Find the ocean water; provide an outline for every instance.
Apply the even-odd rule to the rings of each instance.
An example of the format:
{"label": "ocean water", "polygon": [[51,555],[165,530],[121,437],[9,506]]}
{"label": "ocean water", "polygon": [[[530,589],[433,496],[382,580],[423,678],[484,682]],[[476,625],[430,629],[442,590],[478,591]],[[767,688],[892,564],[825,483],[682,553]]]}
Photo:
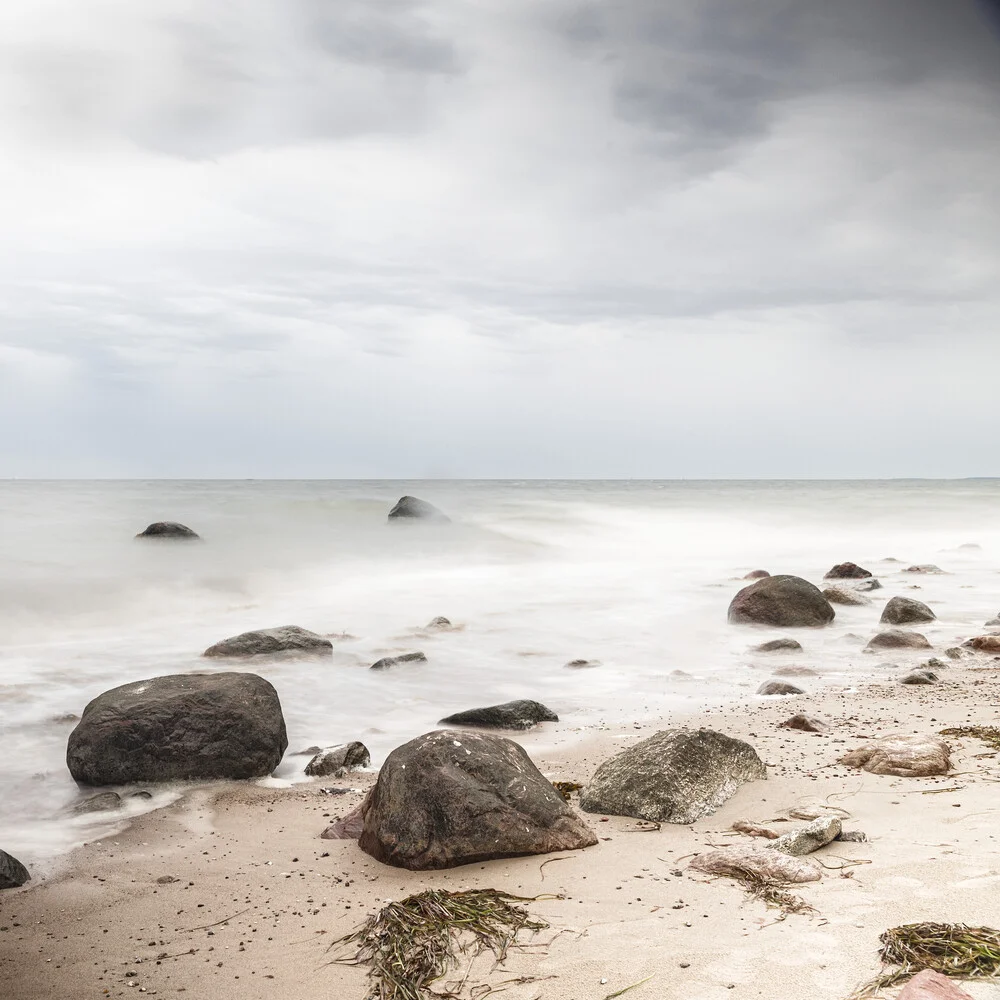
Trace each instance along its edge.
{"label": "ocean water", "polygon": [[[824,676],[804,683],[853,683],[907,657],[865,654],[883,600],[898,593],[931,603],[940,620],[921,629],[939,650],[980,632],[1000,608],[1000,480],[871,482],[209,481],[0,482],[0,847],[45,870],[74,845],[102,834],[118,818],[67,816],[67,808],[81,796],[64,765],[66,738],[89,699],[112,686],[161,674],[228,667],[199,656],[214,641],[249,629],[291,624],[338,636],[332,659],[236,664],[266,676],[279,691],[289,732],[290,750],[360,738],[371,748],[376,766],[393,747],[429,729],[450,712],[516,698],[537,698],[559,713],[561,734],[598,722],[614,728],[723,698],[750,698],[776,662],[812,666]],[[834,625],[800,635],[805,653],[776,661],[748,651],[779,631],[727,625],[726,606],[752,568],[799,574],[818,583],[829,566],[847,559],[872,569],[884,584],[871,607],[838,607]],[[449,525],[387,523],[387,510],[408,492],[437,504],[454,519]],[[204,543],[149,543],[132,536],[154,520],[179,520],[202,534]],[[422,649],[429,662],[378,673],[367,669],[381,655]],[[297,781],[308,758],[286,756],[276,780]],[[439,614],[464,627],[458,631],[426,635],[420,628]],[[916,576],[901,572],[910,563],[935,563],[944,574]],[[156,807],[179,793],[168,787],[129,811]],[[566,662],[579,658],[600,661],[594,669],[569,669]]]}

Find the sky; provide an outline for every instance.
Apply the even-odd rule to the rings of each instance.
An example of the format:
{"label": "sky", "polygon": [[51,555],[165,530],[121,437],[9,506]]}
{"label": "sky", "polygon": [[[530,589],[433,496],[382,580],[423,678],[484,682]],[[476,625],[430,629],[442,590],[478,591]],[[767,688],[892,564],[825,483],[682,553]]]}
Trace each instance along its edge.
{"label": "sky", "polygon": [[820,478],[1000,476],[1000,3],[978,0],[130,0],[5,0],[0,18],[0,477],[607,478]]}

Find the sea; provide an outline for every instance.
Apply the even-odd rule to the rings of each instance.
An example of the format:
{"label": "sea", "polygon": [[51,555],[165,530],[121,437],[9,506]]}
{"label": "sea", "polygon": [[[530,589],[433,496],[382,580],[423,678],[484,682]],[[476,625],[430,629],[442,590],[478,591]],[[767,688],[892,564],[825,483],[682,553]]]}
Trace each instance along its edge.
{"label": "sea", "polygon": [[[783,633],[797,636],[805,650],[787,659],[821,673],[804,684],[852,684],[897,666],[901,659],[864,652],[884,600],[900,593],[929,603],[939,620],[921,629],[939,651],[979,632],[1000,610],[1000,479],[952,481],[1,481],[0,502],[0,846],[37,870],[51,872],[74,846],[112,831],[137,813],[172,802],[184,789],[151,787],[152,799],[131,799],[121,814],[72,814],[82,795],[65,768],[66,740],[89,699],[119,684],[170,673],[234,668],[200,656],[208,645],[246,630],[293,624],[335,637],[332,658],[239,663],[272,681],[281,699],[291,745],[271,784],[305,781],[299,748],[362,740],[377,766],[392,748],[435,727],[450,712],[521,698],[538,699],[560,715],[532,740],[532,752],[544,752],[547,740],[582,738],[595,727],[613,731],[722,700],[750,699],[776,663],[750,647]],[[818,584],[831,566],[849,559],[871,570],[883,584],[870,607],[837,606],[836,622],[823,630],[776,630],[727,624],[727,606],[751,569],[800,575]],[[424,498],[448,514],[450,523],[388,522],[386,513],[403,494]],[[178,520],[201,534],[200,543],[166,543],[135,539],[148,522]],[[372,672],[368,667],[384,655],[423,651],[428,661]],[[457,629],[428,633],[424,628],[433,617],[446,616]],[[912,564],[935,564],[942,573],[906,573]]]}

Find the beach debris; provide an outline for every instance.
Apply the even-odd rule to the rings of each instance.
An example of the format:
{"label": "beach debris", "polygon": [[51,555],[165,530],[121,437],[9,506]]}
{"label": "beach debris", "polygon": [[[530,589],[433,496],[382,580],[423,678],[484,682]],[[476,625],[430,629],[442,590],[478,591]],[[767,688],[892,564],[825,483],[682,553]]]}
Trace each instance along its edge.
{"label": "beach debris", "polygon": [[109,791],[85,798],[71,806],[70,812],[75,815],[81,815],[99,812],[115,811],[121,808],[122,804],[121,796],[117,792]]}
{"label": "beach debris", "polygon": [[833,839],[838,842],[864,843],[868,840],[867,835],[861,831],[842,831]]}
{"label": "beach debris", "polygon": [[798,651],[804,650],[801,643],[795,639],[787,638],[780,638],[771,640],[754,647],[754,651],[761,652]]}
{"label": "beach debris", "polygon": [[790,575],[779,575],[762,579],[740,590],[731,601],[728,611],[728,622],[736,624],[762,624],[780,627],[818,627],[828,625],[836,617],[833,607],[815,586],[802,578]]}
{"label": "beach debris", "polygon": [[176,522],[155,522],[150,524],[141,532],[137,534],[135,538],[147,538],[167,540],[199,540],[200,536],[187,526]]}
{"label": "beach debris", "polygon": [[428,502],[412,496],[402,496],[387,514],[390,521],[401,520],[426,520],[441,523],[451,521],[445,514],[436,507]]}
{"label": "beach debris", "polygon": [[857,749],[840,758],[839,763],[876,774],[916,777],[930,776],[947,774],[951,767],[949,744],[935,735],[895,734],[880,738]]}
{"label": "beach debris", "polygon": [[902,572],[921,574],[941,574],[945,573],[942,569],[934,564],[918,564],[909,566]]}
{"label": "beach debris", "polygon": [[527,730],[542,722],[559,722],[558,716],[551,710],[537,701],[529,700],[515,700],[503,704],[474,709],[456,713],[440,720],[439,724],[515,730]]}
{"label": "beach debris", "polygon": [[25,866],[13,856],[0,849],[0,890],[20,887],[30,881],[30,874]]}
{"label": "beach debris", "polygon": [[419,662],[420,663],[427,662],[427,656],[422,652],[417,651],[388,657],[384,657],[378,660],[370,666],[370,670],[384,670],[392,668],[402,664]]}
{"label": "beach debris", "polygon": [[382,863],[415,870],[441,869],[491,859],[586,848],[597,843],[596,835],[540,773],[520,745],[503,737],[447,728],[424,734],[389,753],[364,806],[364,823],[358,846]]}
{"label": "beach debris", "polygon": [[904,685],[927,685],[936,683],[939,679],[937,674],[928,669],[921,668],[912,671],[900,678],[900,683]]}
{"label": "beach debris", "polygon": [[936,620],[936,614],[924,603],[913,599],[897,596],[890,599],[886,604],[881,615],[880,622],[895,625],[930,622]]}
{"label": "beach debris", "polygon": [[824,597],[833,604],[838,604],[852,606],[862,606],[872,604],[871,599],[856,590],[839,587],[829,587],[822,591]]}
{"label": "beach debris", "polygon": [[961,924],[924,922],[904,925],[888,929],[881,936],[880,958],[884,965],[895,965],[897,969],[884,972],[862,987],[850,999],[858,1000],[879,995],[880,990],[913,979],[919,972],[930,970],[946,977],[967,980],[982,980],[1000,977],[1000,931],[989,927],[971,927]]}
{"label": "beach debris", "polygon": [[565,801],[570,801],[572,793],[580,791],[583,786],[579,783],[571,781],[561,781],[552,782],[553,787],[556,789]]}
{"label": "beach debris", "polygon": [[822,720],[802,713],[799,713],[780,723],[781,727],[805,732],[816,733],[822,733],[826,732],[828,728],[828,724]]}
{"label": "beach debris", "polygon": [[768,843],[767,847],[792,856],[801,856],[812,853],[835,839],[842,831],[840,818],[827,816],[815,819],[806,826],[782,835]]}
{"label": "beach debris", "polygon": [[930,643],[923,634],[915,632],[910,632],[899,629],[890,629],[879,633],[871,639],[865,649],[908,648],[932,648]]}
{"label": "beach debris", "polygon": [[289,625],[268,629],[250,631],[225,639],[209,647],[202,655],[211,658],[243,658],[258,657],[327,656],[332,655],[333,645],[329,638],[297,626]]}
{"label": "beach debris", "polygon": [[602,664],[598,660],[580,659],[575,659],[566,663],[565,667],[573,669],[585,669],[598,667]]}
{"label": "beach debris", "polygon": [[771,840],[777,840],[780,835],[775,831],[746,819],[741,819],[733,823],[731,828],[732,830],[749,836]]}
{"label": "beach debris", "polygon": [[940,731],[939,735],[957,737],[972,737],[980,740],[995,750],[1000,751],[1000,728],[992,726],[976,725],[969,726],[951,727]]}
{"label": "beach debris", "polygon": [[790,696],[804,694],[804,690],[788,682],[777,680],[770,680],[761,684],[756,693],[763,696]]}
{"label": "beach debris", "polygon": [[964,647],[979,652],[996,653],[1000,653],[1000,635],[994,635],[990,634],[972,638],[963,643]]}
{"label": "beach debris", "polygon": [[[652,980],[656,974],[654,973],[641,980],[616,991],[606,995],[602,1000],[613,1000],[638,987]],[[603,978],[602,983],[607,982]]]}
{"label": "beach debris", "polygon": [[349,771],[368,767],[371,762],[370,753],[363,743],[355,741],[322,750],[316,754],[305,767],[305,775],[341,778]]}
{"label": "beach debris", "polygon": [[863,568],[852,562],[844,562],[833,567],[824,575],[824,579],[856,579],[869,578],[873,576],[871,572]]}
{"label": "beach debris", "polygon": [[904,987],[896,1000],[973,1000],[970,994],[958,986],[951,980],[937,972],[929,969],[924,969],[913,977]]}
{"label": "beach debris", "polygon": [[862,580],[852,585],[854,590],[862,593],[882,589],[882,585],[877,578],[872,577],[867,579]]}
{"label": "beach debris", "polygon": [[[536,932],[549,926],[543,921],[534,919],[519,903],[532,902],[534,898],[517,896],[490,888],[453,891],[431,889],[386,905],[372,915],[357,929],[333,943],[330,948],[352,946],[356,949],[352,956],[332,959],[338,964],[367,966],[371,988],[368,995],[371,1000],[418,1000],[445,995],[432,990],[431,986],[459,963],[461,958],[491,952],[498,963],[503,962],[510,950],[519,946],[518,936],[523,932]],[[484,996],[473,988],[473,996]]]}
{"label": "beach debris", "polygon": [[690,823],[713,812],[747,782],[767,777],[766,767],[751,745],[709,729],[669,729],[657,733],[602,763],[581,795],[580,807],[589,812],[633,817],[653,822]]}
{"label": "beach debris", "polygon": [[288,745],[280,702],[273,686],[257,674],[227,671],[169,675],[127,683],[99,695],[86,706],[80,721],[68,737],[66,761],[77,784],[99,786],[200,779],[245,779],[269,776],[279,764]]}
{"label": "beach debris", "polygon": [[742,578],[746,580],[755,580],[769,577],[771,575],[768,571],[761,569],[757,569],[749,572]]}

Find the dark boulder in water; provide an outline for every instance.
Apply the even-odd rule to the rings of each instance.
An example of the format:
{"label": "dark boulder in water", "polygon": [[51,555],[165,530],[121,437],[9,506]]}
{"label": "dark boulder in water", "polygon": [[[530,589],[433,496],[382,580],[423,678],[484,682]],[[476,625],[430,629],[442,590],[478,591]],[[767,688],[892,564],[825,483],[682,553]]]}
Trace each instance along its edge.
{"label": "dark boulder in water", "polygon": [[388,515],[389,520],[408,519],[419,519],[440,522],[446,522],[451,521],[443,512],[428,502],[412,496],[405,496],[400,498],[390,511]]}
{"label": "dark boulder in water", "polygon": [[296,626],[284,626],[278,628],[250,631],[223,640],[206,649],[203,656],[214,658],[246,658],[260,656],[321,656],[332,655],[333,646],[330,640],[318,634]]}
{"label": "dark boulder in water", "polygon": [[804,694],[804,690],[790,683],[776,680],[771,680],[763,683],[757,690],[757,695],[770,696],[788,696]]}
{"label": "dark boulder in water", "polygon": [[897,596],[889,600],[883,610],[880,620],[883,623],[898,625],[913,623],[923,623],[936,620],[936,614],[924,603],[916,600]]}
{"label": "dark boulder in water", "polygon": [[877,634],[868,642],[866,649],[902,648],[921,649],[932,648],[930,642],[922,634],[915,632],[910,632],[899,629],[890,629]]}
{"label": "dark boulder in water", "polygon": [[381,658],[369,667],[373,670],[384,670],[408,663],[420,663],[427,662],[427,656],[422,652],[412,652],[394,656]]}
{"label": "dark boulder in water", "polygon": [[835,617],[834,609],[817,587],[803,579],[789,575],[779,575],[762,579],[740,590],[729,605],[728,618],[731,623],[746,624],[754,623],[782,627],[817,627],[829,624]]}
{"label": "dark boulder in water", "polygon": [[145,538],[187,540],[197,540],[201,537],[187,526],[176,522],[156,522],[149,525],[141,532],[134,537],[139,538]]}
{"label": "dark boulder in water", "polygon": [[318,752],[305,767],[305,774],[311,776],[342,777],[349,771],[368,767],[371,761],[370,753],[363,743],[356,741],[347,743]]}
{"label": "dark boulder in water", "polygon": [[11,855],[0,849],[0,890],[20,887],[30,881],[30,874],[23,864]]}
{"label": "dark boulder in water", "polygon": [[834,566],[824,576],[825,579],[859,579],[873,577],[872,573],[852,562],[846,562]]}
{"label": "dark boulder in water", "polygon": [[803,647],[798,641],[790,638],[781,638],[765,642],[754,648],[759,652],[802,651]]}
{"label": "dark boulder in water", "polygon": [[541,722],[558,722],[558,716],[539,702],[531,700],[516,700],[502,704],[460,712],[440,720],[440,724],[499,729],[522,730],[528,729]]}
{"label": "dark boulder in water", "polygon": [[433,870],[495,859],[576,849],[596,845],[597,837],[539,772],[521,746],[504,737],[453,730],[440,730],[418,737],[389,754],[367,799],[362,805],[363,825],[358,846],[382,863],[413,870]]}
{"label": "dark boulder in water", "polygon": [[110,786],[138,782],[255,778],[269,775],[280,762],[288,743],[278,694],[269,682],[252,673],[223,672],[217,673],[167,675],[123,685],[103,693],[89,703],[68,741],[66,762],[74,779],[81,785]]}

